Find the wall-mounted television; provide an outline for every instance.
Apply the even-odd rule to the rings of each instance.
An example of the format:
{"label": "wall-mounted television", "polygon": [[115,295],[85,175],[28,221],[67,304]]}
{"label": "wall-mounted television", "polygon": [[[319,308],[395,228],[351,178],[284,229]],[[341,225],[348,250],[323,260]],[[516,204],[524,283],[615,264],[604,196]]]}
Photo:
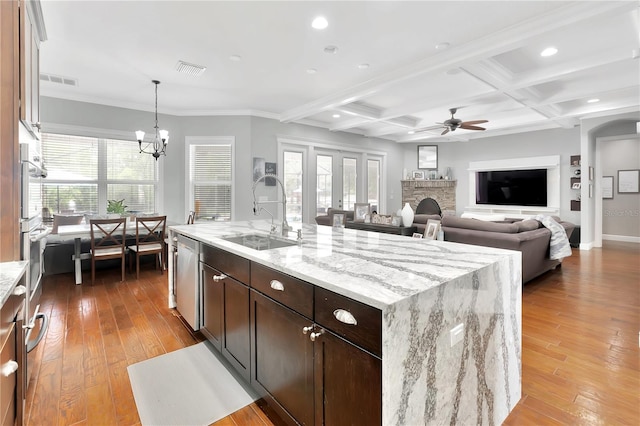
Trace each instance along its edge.
{"label": "wall-mounted television", "polygon": [[519,170],[481,171],[476,173],[476,204],[504,205],[527,206],[547,206],[547,169],[525,169]]}

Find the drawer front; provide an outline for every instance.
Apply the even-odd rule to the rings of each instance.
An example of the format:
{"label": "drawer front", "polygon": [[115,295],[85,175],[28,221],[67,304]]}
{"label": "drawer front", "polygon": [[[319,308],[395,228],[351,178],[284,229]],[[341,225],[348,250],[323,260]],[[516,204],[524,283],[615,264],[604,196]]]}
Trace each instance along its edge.
{"label": "drawer front", "polygon": [[308,318],[312,318],[313,314],[313,285],[257,263],[252,262],[251,267],[251,287],[255,289]]}
{"label": "drawer front", "polygon": [[[15,372],[6,377],[0,373],[0,416],[7,412],[9,405],[14,403],[14,399],[17,383],[17,372]],[[9,337],[0,350],[0,365],[4,365],[11,361],[16,361],[15,343],[15,323],[12,323],[12,325],[8,332],[8,337]],[[14,411],[14,414],[9,413],[10,418],[16,415]]]}
{"label": "drawer front", "polygon": [[202,246],[202,261],[213,268],[244,283],[248,283],[250,276],[250,262],[249,260],[223,250],[204,244]]}
{"label": "drawer front", "polygon": [[8,298],[4,304],[0,308],[0,346],[2,346],[7,338],[10,330],[13,325],[14,320],[18,310],[19,304],[24,297],[24,295],[18,296],[12,294]]}
{"label": "drawer front", "polygon": [[[382,335],[381,325],[382,315],[381,310],[366,305],[346,297],[315,286],[315,323],[330,330],[349,341],[376,355],[381,357]],[[355,324],[350,324],[351,320],[355,320]]]}

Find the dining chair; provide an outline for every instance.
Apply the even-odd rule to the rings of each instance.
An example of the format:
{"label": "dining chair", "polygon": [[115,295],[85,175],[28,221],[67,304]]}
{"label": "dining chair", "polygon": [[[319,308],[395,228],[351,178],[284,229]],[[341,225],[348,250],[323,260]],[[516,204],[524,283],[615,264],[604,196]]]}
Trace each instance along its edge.
{"label": "dining chair", "polygon": [[139,278],[139,270],[140,256],[153,254],[157,255],[156,260],[156,267],[160,266],[161,275],[163,273],[165,252],[164,246],[166,222],[166,216],[148,216],[146,217],[136,217],[136,240],[135,245],[130,246],[129,266],[131,270],[131,256],[135,254],[136,260],[136,277]]}
{"label": "dining chair", "polygon": [[122,276],[121,281],[124,281],[125,277],[126,231],[126,218],[118,218],[116,219],[94,219],[90,220],[91,249],[91,258],[92,286],[95,280],[95,261],[121,258],[121,264]]}

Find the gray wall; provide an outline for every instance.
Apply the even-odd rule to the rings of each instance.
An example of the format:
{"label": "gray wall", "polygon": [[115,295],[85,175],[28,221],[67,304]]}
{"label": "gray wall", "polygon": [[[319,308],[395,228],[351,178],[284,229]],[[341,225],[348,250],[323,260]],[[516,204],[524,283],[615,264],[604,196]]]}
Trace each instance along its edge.
{"label": "gray wall", "polygon": [[[560,171],[560,180],[562,184],[560,190],[560,218],[576,224],[580,224],[580,212],[571,212],[570,207],[570,200],[575,197],[570,185],[571,172],[570,167],[570,156],[580,154],[580,132],[578,128],[545,130],[476,139],[466,142],[438,143],[438,169],[438,176],[444,175],[447,167],[452,167],[453,178],[457,180],[456,197],[456,210],[459,215],[463,212],[469,198],[468,168],[470,162],[544,156],[559,155],[561,164]],[[409,170],[417,169],[417,145],[434,145],[425,141],[425,143],[405,145],[405,167]]]}
{"label": "gray wall", "polygon": [[[628,113],[620,114],[613,116],[599,117],[584,119],[581,121],[580,132],[582,177],[588,172],[588,166],[595,167],[595,162],[596,142],[597,138],[614,136],[636,134],[636,123],[640,121],[640,112],[634,111]],[[588,185],[582,185],[581,194],[581,248],[589,249],[600,244],[596,237],[596,218],[595,209],[596,202],[595,197],[589,197],[588,190]],[[600,170],[595,169],[595,176],[603,176]]]}
{"label": "gray wall", "polygon": [[609,236],[640,237],[640,193],[618,193],[618,170],[640,169],[640,138],[602,141],[600,162],[602,170],[602,176],[614,176],[613,199],[602,199],[602,227],[603,239]]}
{"label": "gray wall", "polygon": [[[277,135],[315,140],[325,143],[362,148],[366,147],[387,153],[388,186],[385,190],[387,205],[395,211],[401,204],[399,173],[397,177],[392,171],[402,169],[403,159],[402,147],[396,143],[343,132],[331,132],[325,129],[305,125],[281,123],[276,120],[246,116],[209,116],[187,117],[159,114],[159,125],[170,131],[170,140],[166,157],[160,159],[162,191],[159,210],[165,213],[170,221],[181,222],[186,221],[185,192],[186,162],[185,155],[185,136],[233,136],[235,140],[235,185],[234,192],[235,208],[232,220],[244,220],[252,218],[252,157],[262,157],[268,161],[277,162]],[[142,126],[144,130],[151,130],[154,118],[154,113],[47,97],[41,97],[41,118],[45,132],[49,124],[77,126],[130,133],[133,142],[134,132]]]}

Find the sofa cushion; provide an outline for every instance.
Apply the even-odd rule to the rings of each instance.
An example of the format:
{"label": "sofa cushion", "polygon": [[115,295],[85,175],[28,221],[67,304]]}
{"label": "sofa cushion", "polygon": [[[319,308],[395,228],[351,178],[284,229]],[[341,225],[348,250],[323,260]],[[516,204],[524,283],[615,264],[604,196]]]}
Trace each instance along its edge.
{"label": "sofa cushion", "polygon": [[442,217],[441,225],[444,227],[450,227],[474,230],[483,231],[503,233],[519,233],[518,225],[514,223],[497,223],[474,219],[461,218],[449,216]]}
{"label": "sofa cushion", "polygon": [[536,220],[532,219],[528,219],[517,222],[513,222],[518,228],[518,232],[524,232],[533,230],[538,229],[541,225],[541,223]]}
{"label": "sofa cushion", "polygon": [[461,215],[461,218],[472,219],[476,219],[484,221],[489,221],[494,222],[505,221],[505,215],[503,214],[476,213],[466,212]]}

